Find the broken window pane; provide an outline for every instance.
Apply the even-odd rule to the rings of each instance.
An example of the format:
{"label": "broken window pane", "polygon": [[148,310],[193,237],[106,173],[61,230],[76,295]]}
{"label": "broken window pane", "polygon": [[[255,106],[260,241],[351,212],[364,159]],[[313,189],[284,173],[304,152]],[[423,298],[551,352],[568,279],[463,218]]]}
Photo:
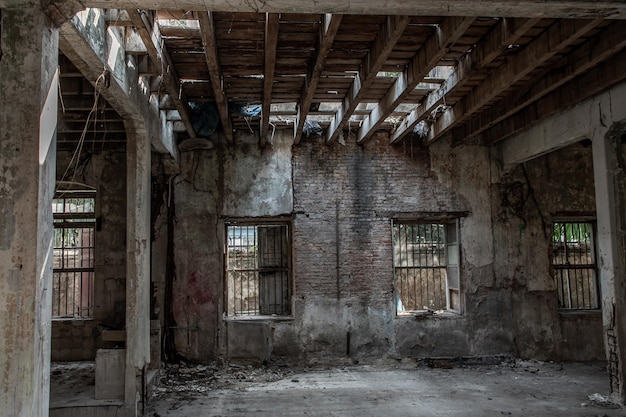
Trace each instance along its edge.
{"label": "broken window pane", "polygon": [[457,228],[456,224],[398,222],[393,224],[393,254],[397,310],[398,314],[414,311],[424,311],[459,310],[458,245],[456,239]]}
{"label": "broken window pane", "polygon": [[238,225],[227,225],[227,261],[228,303],[227,310],[229,316],[280,315],[289,315],[291,311],[290,307],[291,291],[290,283],[289,240],[289,230],[287,224],[272,224]]}
{"label": "broken window pane", "polygon": [[552,252],[553,272],[557,289],[559,308],[571,310],[582,309],[599,309],[599,303],[594,246],[593,226],[588,222],[554,222],[553,227]]}
{"label": "broken window pane", "polygon": [[53,318],[89,318],[93,316],[95,228],[95,197],[92,192],[64,192],[53,200],[54,229],[53,268],[53,281],[52,312]]}

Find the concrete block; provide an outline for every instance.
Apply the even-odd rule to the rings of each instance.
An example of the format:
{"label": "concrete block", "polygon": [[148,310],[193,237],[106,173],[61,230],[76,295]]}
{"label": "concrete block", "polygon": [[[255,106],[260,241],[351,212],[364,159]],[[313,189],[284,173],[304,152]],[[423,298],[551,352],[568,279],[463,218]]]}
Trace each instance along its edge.
{"label": "concrete block", "polygon": [[96,399],[118,399],[123,398],[124,394],[125,364],[125,349],[98,349],[96,353],[96,366],[95,395]]}

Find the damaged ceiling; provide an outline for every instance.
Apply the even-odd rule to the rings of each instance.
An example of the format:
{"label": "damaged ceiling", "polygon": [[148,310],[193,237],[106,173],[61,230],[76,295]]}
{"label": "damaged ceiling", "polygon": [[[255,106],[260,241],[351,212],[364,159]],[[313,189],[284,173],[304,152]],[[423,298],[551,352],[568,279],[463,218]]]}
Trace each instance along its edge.
{"label": "damaged ceiling", "polygon": [[[206,136],[216,129],[223,134],[226,141],[233,141],[233,131],[249,131],[258,135],[261,146],[271,139],[273,130],[287,128],[294,130],[296,144],[308,131],[311,122],[320,124],[327,144],[350,140],[366,143],[379,129],[389,131],[391,144],[401,143],[407,137],[418,137],[428,144],[450,134],[454,140],[491,144],[515,134],[527,126],[626,79],[626,26],[623,21],[600,18],[547,18],[528,12],[529,17],[426,16],[404,15],[268,13],[236,11],[221,11],[112,9],[103,14],[108,26],[123,28],[127,54],[131,54],[154,94],[159,93],[161,108],[175,124],[180,138]],[[59,147],[69,146],[81,138],[103,146],[124,141],[124,123],[111,106],[94,92],[93,82],[85,79],[68,58],[60,57],[62,103],[58,135]],[[196,122],[198,109],[211,113],[208,130]]]}

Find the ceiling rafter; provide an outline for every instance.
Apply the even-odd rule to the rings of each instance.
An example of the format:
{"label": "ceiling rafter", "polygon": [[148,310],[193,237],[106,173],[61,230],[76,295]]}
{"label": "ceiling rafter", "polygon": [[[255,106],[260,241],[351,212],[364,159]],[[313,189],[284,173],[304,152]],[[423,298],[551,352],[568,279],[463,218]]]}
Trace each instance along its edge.
{"label": "ceiling rafter", "polygon": [[426,102],[419,106],[406,116],[400,125],[393,134],[390,143],[395,144],[402,140],[407,133],[411,132],[415,125],[426,118],[441,105],[444,104],[446,95],[466,85],[472,75],[491,63],[505,49],[510,45],[514,44],[541,19],[518,19],[504,18],[498,24],[486,37],[480,44],[458,62],[455,70],[439,89],[430,93],[427,97]]}
{"label": "ceiling rafter", "polygon": [[431,143],[441,137],[453,127],[458,125],[513,85],[527,76],[538,67],[542,65],[600,24],[602,20],[572,20],[557,22],[520,50],[518,54],[514,56],[496,70],[486,79],[478,85],[451,108],[446,110],[431,126],[429,133],[428,142]]}
{"label": "ceiling rafter", "polygon": [[260,133],[260,143],[263,148],[266,144],[269,128],[270,115],[273,85],[275,70],[276,52],[278,37],[280,14],[268,13],[266,16],[265,31],[264,70],[263,97],[262,104]]}
{"label": "ceiling rafter", "polygon": [[526,89],[524,94],[502,99],[484,113],[471,120],[457,132],[453,132],[456,138],[460,133],[465,137],[473,137],[516,113],[528,105],[546,95],[597,65],[626,47],[626,25],[620,22],[615,22],[606,28],[596,37],[588,40],[573,51],[571,55],[563,58],[557,68],[549,72]]}
{"label": "ceiling rafter", "polygon": [[193,14],[198,18],[203,46],[205,50],[205,57],[210,76],[210,80],[214,95],[215,101],[219,114],[225,136],[228,142],[234,142],[232,125],[229,113],[227,96],[223,87],[223,78],[219,61],[213,16],[211,11],[201,11]]}
{"label": "ceiling rafter", "polygon": [[299,143],[302,135],[302,131],[321,75],[330,50],[342,20],[342,15],[325,14],[323,20],[320,30],[318,45],[315,55],[316,56],[314,65],[309,69],[301,96],[298,105],[296,120],[294,127],[294,144]]}
{"label": "ceiling rafter", "polygon": [[428,74],[431,69],[435,67],[448,51],[448,47],[456,42],[470,26],[475,19],[471,17],[450,17],[443,20],[436,31],[418,51],[408,64],[406,69],[400,74],[383,99],[372,110],[369,116],[364,119],[358,133],[357,142],[362,144],[372,137],[377,129],[402,101]]}
{"label": "ceiling rafter", "polygon": [[333,143],[340,135],[343,129],[362,99],[367,90],[374,82],[377,74],[381,69],[389,55],[409,24],[412,19],[408,16],[386,16],[383,26],[377,35],[368,54],[363,60],[359,73],[354,79],[340,107],[336,112],[327,129],[326,140],[327,144]]}
{"label": "ceiling rafter", "polygon": [[487,130],[483,134],[483,142],[492,144],[505,139],[527,128],[532,124],[577,103],[610,87],[626,80],[626,72],[622,69],[626,68],[626,50],[622,50],[610,58],[584,74],[559,88],[518,112],[515,116],[506,119]]}
{"label": "ceiling rafter", "polygon": [[180,82],[169,54],[165,46],[161,41],[161,37],[158,25],[154,24],[154,18],[151,22],[147,16],[148,12],[130,8],[127,12],[131,20],[143,42],[151,61],[157,69],[161,72],[166,89],[180,115],[181,119],[190,138],[195,138],[196,134],[190,118],[187,106],[187,98],[180,88]]}

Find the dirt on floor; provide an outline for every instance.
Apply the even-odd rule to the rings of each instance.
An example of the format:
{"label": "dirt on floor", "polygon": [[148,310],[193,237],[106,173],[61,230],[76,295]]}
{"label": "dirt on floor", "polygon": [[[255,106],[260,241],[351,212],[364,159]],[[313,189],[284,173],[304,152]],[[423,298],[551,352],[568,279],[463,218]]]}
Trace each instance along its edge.
{"label": "dirt on floor", "polygon": [[391,364],[325,368],[276,366],[258,367],[239,365],[199,365],[183,364],[164,367],[146,410],[146,415],[151,417],[214,416],[386,416],[535,416],[626,417],[626,410],[611,400],[608,394],[608,377],[603,363],[562,363],[516,360],[509,360],[493,365],[469,365],[444,359],[423,361],[405,360]]}

